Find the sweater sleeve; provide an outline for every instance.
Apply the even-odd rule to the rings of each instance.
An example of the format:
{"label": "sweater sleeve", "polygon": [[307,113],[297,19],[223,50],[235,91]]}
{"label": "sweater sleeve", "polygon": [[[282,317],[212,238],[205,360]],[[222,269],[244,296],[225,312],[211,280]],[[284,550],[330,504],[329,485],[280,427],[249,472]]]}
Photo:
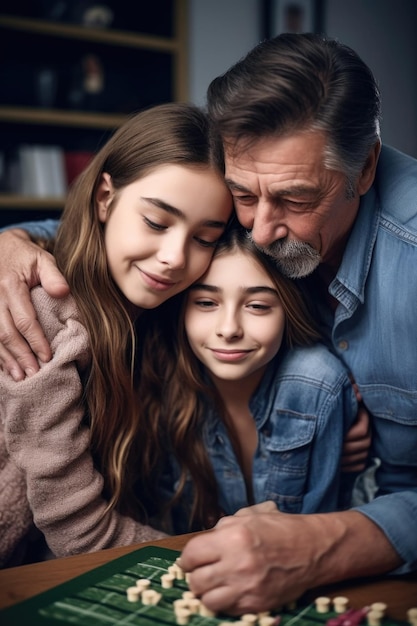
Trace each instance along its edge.
{"label": "sweater sleeve", "polygon": [[32,514],[26,496],[26,486],[23,474],[9,456],[6,449],[4,433],[0,427],[0,548],[0,568],[7,566],[19,565],[24,554],[26,538],[32,526]]}
{"label": "sweater sleeve", "polygon": [[51,344],[53,359],[47,363],[41,363],[40,371],[30,378],[15,382],[3,372],[0,372],[1,418],[4,423],[6,442],[9,454],[25,477],[28,499],[36,526],[44,533],[47,543],[56,556],[64,556],[161,538],[164,534],[113,511],[105,512],[107,502],[102,498],[103,476],[95,469],[89,447],[89,430],[84,421],[83,390],[80,374],[89,364],[89,350],[86,330],[77,318],[74,302],[70,297],[63,300],[53,300],[39,287],[32,291],[33,300],[41,323]]}

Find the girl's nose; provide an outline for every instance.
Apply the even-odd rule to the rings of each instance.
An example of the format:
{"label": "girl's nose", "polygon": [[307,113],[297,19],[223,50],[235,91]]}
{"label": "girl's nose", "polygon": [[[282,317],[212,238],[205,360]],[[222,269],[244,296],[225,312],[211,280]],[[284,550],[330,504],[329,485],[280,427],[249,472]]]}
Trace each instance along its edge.
{"label": "girl's nose", "polygon": [[240,338],[243,334],[243,330],[240,323],[237,315],[233,313],[225,313],[219,318],[216,330],[216,335],[225,339],[229,341],[236,338]]}
{"label": "girl's nose", "polygon": [[184,242],[171,240],[165,242],[165,244],[159,251],[158,255],[158,260],[173,269],[182,269],[186,266],[187,256],[187,252],[186,247]]}

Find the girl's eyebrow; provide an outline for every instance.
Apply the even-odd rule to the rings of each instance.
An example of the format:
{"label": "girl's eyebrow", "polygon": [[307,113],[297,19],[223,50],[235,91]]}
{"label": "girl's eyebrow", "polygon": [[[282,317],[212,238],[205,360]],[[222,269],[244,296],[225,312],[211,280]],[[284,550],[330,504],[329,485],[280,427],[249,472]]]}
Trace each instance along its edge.
{"label": "girl's eyebrow", "polygon": [[268,286],[264,286],[260,285],[262,286],[256,286],[250,287],[245,289],[246,292],[250,294],[255,293],[268,293],[278,297],[278,293],[275,289]]}
{"label": "girl's eyebrow", "polygon": [[188,288],[191,290],[203,290],[208,291],[213,293],[217,293],[222,290],[220,288],[213,285],[211,285],[203,283],[194,283]]}
{"label": "girl's eyebrow", "polygon": [[177,217],[184,218],[184,213],[177,208],[169,204],[158,198],[148,197],[141,197],[141,200],[143,200]]}
{"label": "girl's eyebrow", "polygon": [[[145,197],[141,196],[141,200],[148,202],[156,207],[165,211],[170,214],[183,220],[187,219],[185,215],[180,209],[169,204],[158,198],[149,197]],[[204,221],[204,225],[218,229],[224,229],[227,224],[225,221],[211,220]]]}
{"label": "girl's eyebrow", "polygon": [[[268,286],[264,286],[255,286],[244,288],[241,290],[248,294],[265,293],[271,294],[278,297],[278,292],[273,288]],[[189,287],[190,290],[204,290],[213,293],[217,293],[221,291],[221,288],[214,285],[203,283],[195,283]]]}

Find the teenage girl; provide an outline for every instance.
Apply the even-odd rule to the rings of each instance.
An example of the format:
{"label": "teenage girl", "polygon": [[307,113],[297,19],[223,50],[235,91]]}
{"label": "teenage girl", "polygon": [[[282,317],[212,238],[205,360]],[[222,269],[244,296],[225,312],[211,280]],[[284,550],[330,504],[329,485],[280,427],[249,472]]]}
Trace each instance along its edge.
{"label": "teenage girl", "polygon": [[54,300],[40,285],[30,292],[37,316],[54,353],[50,362],[39,362],[40,371],[17,382],[5,371],[0,370],[0,416],[4,431],[0,436],[1,470],[8,466],[8,481],[15,481],[21,498],[15,494],[16,515],[10,515],[9,502],[0,502],[0,563],[5,565],[18,550],[23,559],[22,542],[26,542],[34,525],[40,530],[53,554],[60,556],[85,552],[161,537],[161,533],[144,524],[149,520],[142,502],[141,485],[147,485],[153,461],[147,453],[149,430],[144,422],[139,355],[142,338],[141,321],[143,310],[154,309],[191,284],[207,270],[216,244],[232,212],[231,196],[214,161],[206,116],[196,107],[185,104],[165,104],[138,114],[125,123],[98,153],[70,190],[53,251],[58,267],[70,287],[71,296]]}
{"label": "teenage girl", "polygon": [[258,250],[240,226],[230,228],[218,246],[208,271],[188,289],[179,315],[176,333],[172,333],[167,318],[165,336],[153,341],[151,330],[147,338],[147,357],[156,371],[162,362],[165,373],[164,406],[156,399],[152,407],[153,423],[158,420],[171,449],[171,457],[163,473],[162,483],[163,501],[170,502],[173,497],[172,529],[177,532],[212,526],[224,514],[230,515],[250,505],[272,500],[282,512],[301,513],[333,511],[349,502],[349,487],[342,488],[340,467],[344,436],[356,417],[358,408],[354,390],[344,366],[320,341],[317,329],[294,282],[281,275],[273,260]]}

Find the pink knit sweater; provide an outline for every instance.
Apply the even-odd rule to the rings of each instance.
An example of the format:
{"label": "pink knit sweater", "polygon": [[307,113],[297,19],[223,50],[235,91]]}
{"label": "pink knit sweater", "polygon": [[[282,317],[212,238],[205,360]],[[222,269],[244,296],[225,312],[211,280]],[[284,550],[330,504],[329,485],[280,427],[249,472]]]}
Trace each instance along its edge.
{"label": "pink knit sweater", "polygon": [[83,422],[82,383],[80,377],[89,365],[91,356],[85,327],[81,324],[73,298],[51,299],[40,286],[32,290],[32,298],[39,319],[53,352],[52,361],[42,364],[39,373],[20,382],[15,382],[4,372],[0,370],[0,421],[3,426],[7,452],[0,434],[0,565],[4,563],[28,532],[31,522],[31,512],[35,524],[45,536],[48,546],[56,556],[64,556],[161,538],[164,534],[148,526],[142,525],[113,511],[104,513],[107,503],[102,497],[103,477],[95,468],[89,449],[89,429]]}

